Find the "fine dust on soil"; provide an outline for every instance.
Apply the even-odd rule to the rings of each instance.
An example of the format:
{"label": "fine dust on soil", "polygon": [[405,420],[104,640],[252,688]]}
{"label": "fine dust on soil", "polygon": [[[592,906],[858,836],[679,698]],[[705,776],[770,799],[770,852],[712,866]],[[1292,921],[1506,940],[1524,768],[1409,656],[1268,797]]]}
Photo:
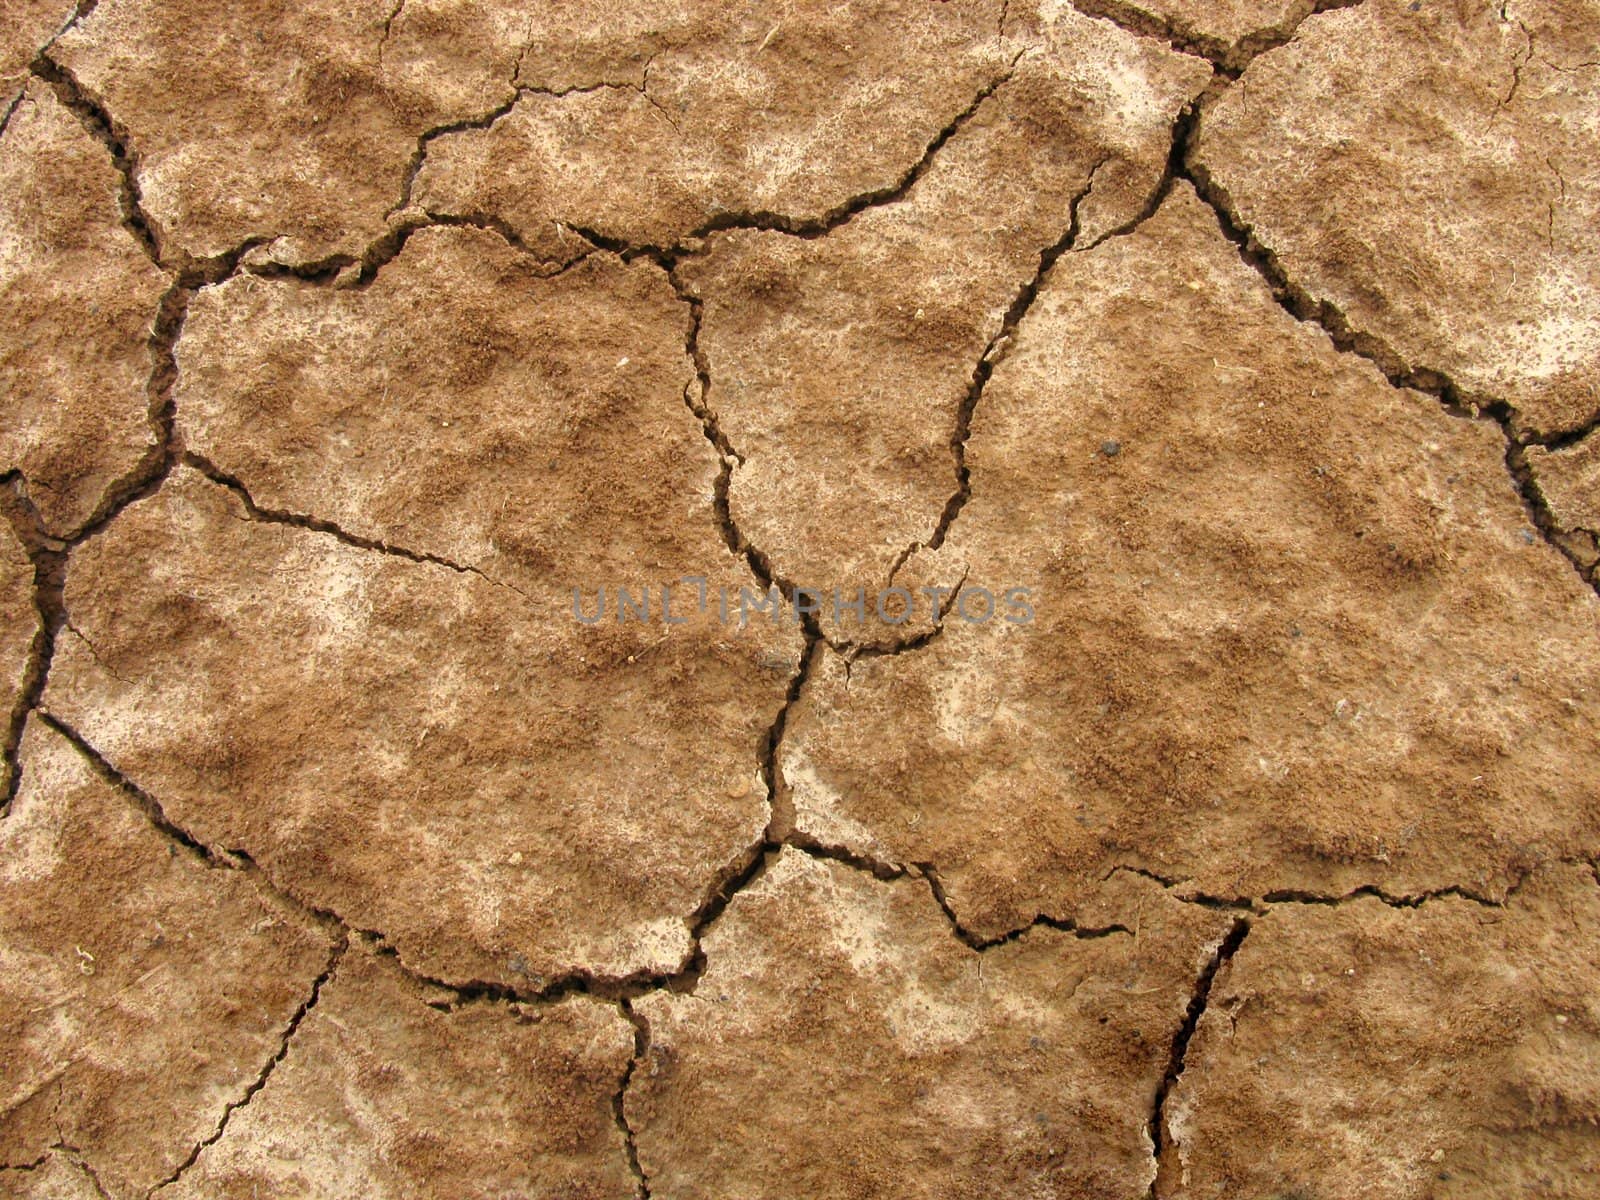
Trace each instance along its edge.
{"label": "fine dust on soil", "polygon": [[0,1195],[24,1198],[1031,1198],[1061,1200],[1582,1200],[1600,1184],[1600,4],[1593,0],[863,0],[729,5],[489,0],[10,0],[0,20],[0,610]]}

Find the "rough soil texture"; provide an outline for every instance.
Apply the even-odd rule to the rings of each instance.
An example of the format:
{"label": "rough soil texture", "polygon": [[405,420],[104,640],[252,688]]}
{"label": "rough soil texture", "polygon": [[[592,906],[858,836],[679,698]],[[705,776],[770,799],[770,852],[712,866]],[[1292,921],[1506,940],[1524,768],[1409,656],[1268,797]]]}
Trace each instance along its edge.
{"label": "rough soil texture", "polygon": [[[959,487],[949,437],[973,385],[974,368],[1005,333],[1007,313],[1061,248],[1132,220],[1157,187],[1169,152],[1171,122],[1209,77],[1204,66],[1067,9],[1040,25],[1037,42],[1019,42],[1016,61],[988,85],[898,203],[864,210],[819,239],[760,229],[719,233],[679,270],[687,292],[704,306],[698,346],[715,368],[706,398],[738,459],[731,482],[730,509],[740,529],[770,556],[775,574],[806,588],[877,593],[910,547],[942,537],[945,511]],[[832,632],[844,641],[883,641],[882,633],[842,619]]]}
{"label": "rough soil texture", "polygon": [[25,548],[8,526],[0,528],[0,714],[19,714],[15,728],[7,728],[6,759],[0,781],[9,797],[12,790],[11,773],[16,740],[20,736],[24,693],[30,669],[30,661],[39,632],[39,621],[34,599],[35,571]]}
{"label": "rough soil texture", "polygon": [[651,1040],[625,1104],[654,1197],[953,1196],[988,1194],[994,1179],[1026,1181],[1032,1194],[1047,1196],[1141,1195],[1155,1176],[1146,1130],[1147,1100],[1161,1080],[1172,1041],[1184,1020],[1193,980],[1228,933],[1230,915],[1182,904],[1145,879],[1106,898],[1097,928],[1077,930],[1041,925],[987,949],[973,948],[956,936],[925,880],[880,881],[861,871],[785,848],[759,880],[737,895],[703,945],[709,966],[692,995],[654,994],[636,1003]]}
{"label": "rough soil texture", "polygon": [[801,831],[820,842],[895,863],[936,863],[958,917],[983,937],[995,936],[1044,912],[1065,917],[1119,866],[1148,870],[1218,896],[1253,897],[1287,889],[1337,895],[1367,884],[1404,895],[1455,885],[1497,897],[1537,860],[1583,853],[1600,835],[1592,788],[1600,770],[1600,733],[1589,698],[1600,688],[1600,627],[1593,592],[1536,532],[1506,479],[1499,431],[1445,412],[1433,398],[1396,387],[1275,305],[1266,286],[1218,235],[1215,216],[1184,182],[1138,231],[1058,262],[977,409],[966,451],[975,492],[936,558],[960,564],[969,585],[997,593],[1025,578],[1037,593],[1033,623],[947,621],[939,637],[913,653],[857,660],[828,652],[790,716],[780,757]]}
{"label": "rough soil texture", "polygon": [[215,5],[179,0],[100,4],[58,41],[50,60],[111,116],[136,163],[142,210],[158,247],[178,258],[213,258],[242,245],[265,246],[271,258],[298,263],[357,255],[381,233],[412,168],[420,136],[429,129],[461,122],[508,101],[517,53],[514,17],[479,4],[418,4],[413,18],[430,26],[431,37],[407,37],[411,22],[391,21],[392,1],[252,0],[248,3]]}
{"label": "rough soil texture", "polygon": [[893,189],[946,124],[967,108],[974,93],[1000,76],[1018,51],[998,36],[999,7],[965,0],[923,5],[879,0],[841,6],[685,6],[677,10],[627,1],[602,5],[583,19],[605,25],[606,37],[541,16],[515,76],[516,96],[504,118],[439,142],[419,171],[411,199],[430,213],[492,213],[541,250],[571,241],[573,228],[632,243],[667,246],[700,232],[762,214],[770,223],[807,224],[833,219],[859,195]]}
{"label": "rough soil texture", "polygon": [[420,1194],[629,1198],[634,1184],[611,1105],[634,1053],[633,1027],[613,1008],[582,996],[544,1007],[486,1002],[459,1003],[451,994],[416,983],[368,946],[350,947],[332,970],[283,1059],[257,1096],[234,1116],[227,1136],[204,1148],[183,1180],[160,1194],[171,1197],[255,1196],[408,1197]]}
{"label": "rough soil texture", "polygon": [[136,471],[157,438],[148,418],[149,341],[168,280],[123,222],[120,174],[100,143],[45,82],[35,79],[24,91],[0,138],[0,295],[13,333],[0,348],[0,470],[18,473],[25,494],[51,533],[63,536],[81,528],[96,512],[112,484]]}
{"label": "rough soil texture", "polygon": [[246,871],[229,869],[185,848],[175,848],[123,793],[99,776],[69,742],[35,717],[21,743],[28,771],[0,833],[0,1042],[5,1063],[3,1136],[7,1163],[24,1163],[59,1152],[77,1161],[115,1195],[140,1194],[177,1171],[191,1147],[211,1136],[231,1105],[241,1102],[281,1044],[329,959],[331,939],[314,921],[280,903]]}
{"label": "rough soil texture", "polygon": [[1209,59],[1229,73],[1237,72],[1263,50],[1284,42],[1311,13],[1334,5],[1306,0],[1121,0],[1086,0],[1075,7],[1083,12],[1104,17],[1145,36],[1167,39],[1175,48]]}
{"label": "rough soil texture", "polygon": [[88,0],[6,5],[0,28],[0,1197],[713,1199],[1026,1197],[1030,1200],[1575,1200],[1600,1193],[1600,240],[1600,7],[1473,0],[882,0],[787,4]]}
{"label": "rough soil texture", "polygon": [[1561,544],[1580,566],[1592,572],[1600,557],[1600,440],[1585,438],[1570,444],[1553,448],[1535,445],[1528,449],[1527,458],[1530,475],[1548,505],[1555,529],[1561,531]]}
{"label": "rough soil texture", "polygon": [[32,61],[72,13],[70,7],[60,0],[12,0],[0,14],[0,114],[9,115],[28,80]]}
{"label": "rough soil texture", "polygon": [[[104,534],[85,545],[66,585],[72,624],[59,638],[44,706],[160,799],[171,817],[204,844],[245,852],[300,899],[386,935],[412,967],[462,986],[480,981],[535,989],[579,971],[613,976],[674,971],[690,954],[691,920],[728,864],[759,838],[767,816],[760,766],[763,742],[797,659],[794,625],[751,624],[742,634],[705,619],[669,640],[641,622],[589,630],[571,619],[569,596],[524,592],[471,571],[353,545],[328,533],[252,515],[235,491],[183,465],[154,497],[132,504]],[[731,576],[731,558],[706,514],[676,523],[668,512],[650,539],[623,546],[592,527],[597,553],[674,551],[670,572]],[[613,463],[656,497],[687,506],[697,491],[677,474],[711,455],[670,390],[662,409],[690,434],[635,443],[662,472],[651,482],[621,458]]]}
{"label": "rough soil texture", "polygon": [[1527,429],[1550,433],[1580,427],[1600,416],[1600,164],[1592,151],[1600,130],[1600,64],[1595,33],[1600,7],[1588,0],[1493,4],[1375,0],[1309,21],[1290,45],[1261,59],[1201,119],[1195,166],[1246,230],[1269,252],[1300,295],[1393,369],[1447,379],[1464,400],[1511,405]]}
{"label": "rough soil texture", "polygon": [[1536,871],[1500,910],[1450,895],[1410,909],[1365,896],[1346,905],[1281,908],[1260,919],[1212,987],[1209,1005],[1188,1048],[1187,1067],[1167,1106],[1176,1149],[1168,1163],[1175,1196],[1247,1198],[1321,1194],[1329,1179],[1362,1179],[1359,1194],[1372,1197],[1593,1196],[1600,1187],[1600,1079],[1592,1068],[1600,1049],[1600,957],[1592,933],[1600,912],[1595,876],[1588,866],[1561,866]]}

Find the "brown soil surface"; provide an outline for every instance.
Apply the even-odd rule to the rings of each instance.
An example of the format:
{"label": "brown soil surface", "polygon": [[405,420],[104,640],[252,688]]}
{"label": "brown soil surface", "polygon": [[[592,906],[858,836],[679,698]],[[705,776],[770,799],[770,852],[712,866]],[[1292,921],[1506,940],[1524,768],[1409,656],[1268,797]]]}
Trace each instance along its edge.
{"label": "brown soil surface", "polygon": [[0,1197],[723,1200],[1487,1200],[1600,1196],[1600,9],[1595,0],[855,0],[837,4],[314,0],[15,0],[0,20]]}

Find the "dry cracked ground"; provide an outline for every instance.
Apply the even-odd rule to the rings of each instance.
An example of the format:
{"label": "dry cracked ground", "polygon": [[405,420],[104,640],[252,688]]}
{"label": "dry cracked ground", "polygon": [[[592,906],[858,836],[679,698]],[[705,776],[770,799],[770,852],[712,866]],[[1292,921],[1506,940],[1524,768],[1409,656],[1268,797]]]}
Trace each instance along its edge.
{"label": "dry cracked ground", "polygon": [[6,0],[0,15],[0,789],[0,1195],[30,1198],[890,1198],[1402,1200],[1600,1196],[1600,5],[1594,0],[800,0],[750,4],[453,0]]}

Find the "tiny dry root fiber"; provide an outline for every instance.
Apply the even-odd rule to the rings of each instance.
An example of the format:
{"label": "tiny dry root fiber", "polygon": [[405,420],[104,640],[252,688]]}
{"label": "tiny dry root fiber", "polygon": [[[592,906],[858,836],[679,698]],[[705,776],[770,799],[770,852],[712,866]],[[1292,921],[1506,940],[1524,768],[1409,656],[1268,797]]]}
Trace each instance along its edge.
{"label": "tiny dry root fiber", "polygon": [[788,1200],[1589,1200],[1600,1188],[1600,0],[888,0],[531,4],[505,0],[7,0],[0,25],[0,1196],[28,1200]]}

